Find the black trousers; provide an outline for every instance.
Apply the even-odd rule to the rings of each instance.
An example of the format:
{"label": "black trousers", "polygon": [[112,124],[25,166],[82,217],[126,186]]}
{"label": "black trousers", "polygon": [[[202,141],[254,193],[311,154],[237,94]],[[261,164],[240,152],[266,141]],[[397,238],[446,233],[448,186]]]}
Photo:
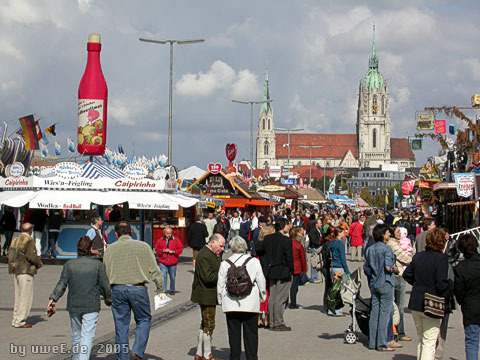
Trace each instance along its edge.
{"label": "black trousers", "polygon": [[240,312],[226,312],[227,325],[230,350],[230,360],[240,360],[241,354],[241,344],[242,326],[243,328],[243,336],[246,359],[249,360],[258,360],[258,313]]}

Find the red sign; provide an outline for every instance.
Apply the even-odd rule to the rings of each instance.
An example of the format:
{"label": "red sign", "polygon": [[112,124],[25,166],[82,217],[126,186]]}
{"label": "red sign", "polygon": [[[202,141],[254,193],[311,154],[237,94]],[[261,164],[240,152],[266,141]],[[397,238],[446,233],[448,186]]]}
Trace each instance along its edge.
{"label": "red sign", "polygon": [[446,120],[435,120],[435,134],[446,134],[447,130],[446,125]]}
{"label": "red sign", "polygon": [[209,170],[211,174],[217,174],[221,172],[222,167],[220,163],[209,163],[208,166],[208,170]]}
{"label": "red sign", "polygon": [[233,162],[234,158],[235,159],[237,152],[237,145],[235,144],[227,144],[226,147],[225,152],[226,150],[226,156],[229,161],[229,162]]}

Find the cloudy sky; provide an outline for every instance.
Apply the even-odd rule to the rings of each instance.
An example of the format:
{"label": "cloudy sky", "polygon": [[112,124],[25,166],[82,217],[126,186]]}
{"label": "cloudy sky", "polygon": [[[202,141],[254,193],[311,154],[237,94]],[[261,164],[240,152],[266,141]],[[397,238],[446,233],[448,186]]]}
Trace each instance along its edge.
{"label": "cloudy sky", "polygon": [[[75,139],[77,120],[77,90],[86,62],[86,43],[90,32],[102,35],[102,67],[109,89],[107,146],[116,149],[120,143],[128,154],[151,156],[167,152],[169,51],[168,46],[140,42],[137,38],[174,39],[204,38],[206,43],[174,46],[173,145],[173,161],[180,169],[193,164],[205,168],[209,161],[226,162],[224,151],[226,143],[237,143],[239,150],[237,159],[249,159],[250,127],[250,106],[231,103],[232,99],[261,100],[265,68],[268,64],[275,127],[305,128],[307,132],[330,133],[355,133],[358,84],[368,69],[372,37],[372,23],[376,25],[376,42],[380,70],[389,86],[393,138],[415,134],[415,112],[425,107],[446,105],[469,106],[471,94],[480,93],[480,21],[478,17],[480,4],[477,0],[452,2],[440,0],[343,1],[303,0],[208,1],[40,0],[0,0],[0,103],[3,121],[7,122],[11,131],[18,127],[18,117],[34,113],[44,128],[57,121],[57,138],[65,150],[66,137]],[[428,156],[438,151],[438,146],[425,140],[423,152],[417,152],[418,166]],[[253,109],[255,123],[259,112],[258,106]]]}

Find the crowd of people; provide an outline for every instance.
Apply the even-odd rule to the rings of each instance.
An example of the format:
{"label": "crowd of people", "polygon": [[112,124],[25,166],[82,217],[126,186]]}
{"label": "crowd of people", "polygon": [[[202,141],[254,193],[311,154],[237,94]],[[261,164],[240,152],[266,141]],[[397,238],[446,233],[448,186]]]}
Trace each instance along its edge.
{"label": "crowd of people", "polygon": [[[417,359],[442,359],[447,333],[449,315],[454,308],[456,300],[461,307],[465,330],[465,346],[467,359],[477,359],[480,330],[480,291],[478,241],[470,234],[460,236],[456,242],[451,242],[448,232],[436,227],[435,221],[418,213],[403,212],[395,214],[376,211],[355,212],[347,208],[299,212],[282,210],[264,214],[235,211],[198,217],[189,230],[188,241],[193,250],[193,278],[191,300],[199,304],[201,321],[197,338],[195,360],[216,359],[212,352],[212,337],[215,327],[216,308],[219,304],[226,317],[231,359],[240,359],[242,337],[247,359],[258,359],[259,329],[264,328],[273,331],[293,331],[284,320],[285,309],[300,309],[297,298],[301,284],[324,284],[323,312],[332,317],[345,317],[337,280],[348,281],[351,275],[347,260],[362,263],[371,295],[367,348],[388,353],[402,347],[402,342],[413,340],[405,331],[406,282],[412,286],[408,307],[412,314],[417,332]],[[178,261],[184,246],[172,233],[172,228],[165,228],[153,251],[147,243],[132,240],[130,224],[120,221],[115,227],[117,241],[110,245],[105,242],[101,229],[102,217],[92,216],[91,229],[77,243],[78,258],[67,262],[47,305],[49,312],[68,287],[67,310],[70,314],[72,345],[83,350],[73,359],[89,359],[100,309],[100,297],[112,308],[116,337],[117,359],[142,358],[146,349],[151,323],[150,304],[146,284],[154,281],[157,294],[165,301],[166,294],[175,295],[175,278]],[[15,275],[15,301],[12,327],[29,328],[27,321],[33,297],[33,277],[42,264],[35,245],[34,226],[27,222],[22,225],[22,234],[13,239],[9,251],[9,272]],[[131,311],[136,321],[135,341],[131,349],[128,340]],[[458,263],[460,253],[464,258]]]}

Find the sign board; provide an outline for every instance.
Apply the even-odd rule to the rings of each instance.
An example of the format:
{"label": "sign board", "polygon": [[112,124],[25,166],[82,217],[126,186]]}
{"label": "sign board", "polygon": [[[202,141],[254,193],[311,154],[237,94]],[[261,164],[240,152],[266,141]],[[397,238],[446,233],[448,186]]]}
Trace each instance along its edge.
{"label": "sign board", "polygon": [[228,180],[227,180],[221,175],[210,175],[206,180],[206,185],[211,195],[216,196],[232,195],[234,192],[232,187]]}
{"label": "sign board", "polygon": [[435,134],[446,134],[447,131],[446,126],[446,120],[435,120]]}
{"label": "sign board", "polygon": [[455,183],[458,196],[460,196],[466,198],[470,197],[473,193],[474,183],[474,174],[472,173],[460,173],[458,174],[454,174]]}
{"label": "sign board", "polygon": [[73,179],[81,176],[83,172],[83,168],[78,164],[71,162],[60,162],[62,163],[57,163],[54,167],[54,172],[56,176],[65,179]]}
{"label": "sign board", "polygon": [[473,107],[480,107],[480,95],[478,94],[474,94],[471,99],[472,108]]}
{"label": "sign board", "polygon": [[221,169],[222,169],[222,165],[219,163],[209,163],[208,165],[208,169],[210,172],[210,173],[215,175],[219,173],[220,173]]}
{"label": "sign board", "polygon": [[269,176],[274,178],[279,177],[281,177],[281,167],[279,166],[271,166],[269,169]]}
{"label": "sign board", "polygon": [[24,174],[25,168],[23,164],[19,162],[14,162],[9,168],[9,172],[11,177],[17,178],[21,177]]}
{"label": "sign board", "polygon": [[416,151],[424,149],[423,148],[423,139],[421,138],[412,138],[414,139],[410,139],[410,146],[412,151]]}
{"label": "sign board", "polygon": [[435,114],[433,113],[420,113],[418,114],[417,115],[417,130],[423,131],[424,130],[433,130],[435,125]]}
{"label": "sign board", "polygon": [[148,170],[145,166],[138,164],[130,164],[126,166],[125,166],[123,170],[124,173],[126,177],[133,180],[137,180],[144,179],[148,174]]}
{"label": "sign board", "polygon": [[294,179],[282,179],[282,184],[287,185],[294,185],[294,181],[295,183]]}

